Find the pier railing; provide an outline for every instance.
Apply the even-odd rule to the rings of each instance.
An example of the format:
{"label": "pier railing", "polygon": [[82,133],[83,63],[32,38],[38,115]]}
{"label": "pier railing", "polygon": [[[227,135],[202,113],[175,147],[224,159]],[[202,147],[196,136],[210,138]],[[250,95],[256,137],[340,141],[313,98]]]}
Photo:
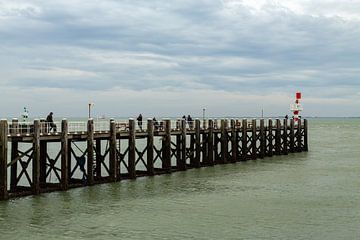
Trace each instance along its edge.
{"label": "pier railing", "polygon": [[296,122],[292,119],[251,119],[196,119],[192,121],[187,121],[183,119],[165,119],[157,121],[150,119],[140,122],[133,119],[126,121],[94,121],[90,118],[87,122],[75,121],[68,121],[64,119],[60,122],[49,123],[43,120],[37,120],[33,122],[21,123],[15,119],[9,122],[5,120],[0,120],[0,200],[18,196],[58,190],[65,190],[69,188],[105,182],[112,182],[124,179],[168,173],[189,169],[248,160],[304,151],[308,151],[308,128],[306,118]]}

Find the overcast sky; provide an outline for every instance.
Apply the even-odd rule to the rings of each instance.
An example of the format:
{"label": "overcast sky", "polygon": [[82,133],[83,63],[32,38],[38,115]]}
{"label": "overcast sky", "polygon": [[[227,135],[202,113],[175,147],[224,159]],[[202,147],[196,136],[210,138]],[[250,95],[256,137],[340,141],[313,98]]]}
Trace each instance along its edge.
{"label": "overcast sky", "polygon": [[260,116],[262,107],[266,116],[287,115],[296,91],[303,92],[304,116],[360,116],[360,0],[150,0],[100,0],[96,1],[64,0],[0,0],[0,117],[17,117],[26,105],[33,117],[44,116],[52,110],[56,117],[63,116],[71,117],[87,115],[87,102],[94,102],[94,115],[118,116],[135,116],[142,111],[145,118],[154,116],[181,116],[185,113],[200,117],[204,107],[208,116]]}

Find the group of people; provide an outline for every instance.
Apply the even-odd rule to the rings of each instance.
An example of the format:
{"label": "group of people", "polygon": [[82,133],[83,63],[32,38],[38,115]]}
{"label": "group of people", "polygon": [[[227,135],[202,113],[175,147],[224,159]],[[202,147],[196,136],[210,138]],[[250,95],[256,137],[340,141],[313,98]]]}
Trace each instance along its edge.
{"label": "group of people", "polygon": [[192,117],[189,115],[186,117],[184,114],[182,118],[183,119],[186,121],[187,121],[189,128],[192,129],[193,127],[194,126]]}
{"label": "group of people", "polygon": [[[152,120],[153,120],[154,130],[156,131],[162,128],[163,126],[161,125],[163,125],[161,121],[160,123],[156,120],[155,116]],[[137,120],[138,126],[141,131],[143,130],[142,124],[143,122],[143,117],[141,113],[140,113],[136,120]]]}

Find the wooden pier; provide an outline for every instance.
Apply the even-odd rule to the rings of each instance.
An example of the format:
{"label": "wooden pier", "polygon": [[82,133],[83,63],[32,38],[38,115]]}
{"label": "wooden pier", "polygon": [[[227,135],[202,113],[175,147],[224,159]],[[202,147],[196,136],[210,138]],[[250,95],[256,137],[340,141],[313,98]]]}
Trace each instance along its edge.
{"label": "wooden pier", "polygon": [[58,132],[51,132],[47,123],[42,120],[36,120],[30,124],[22,124],[15,119],[10,122],[4,120],[0,120],[0,200],[27,195],[37,195],[41,193],[122,180],[127,179],[135,179],[141,176],[150,176],[221,164],[233,163],[278,155],[284,155],[297,152],[308,151],[308,130],[306,118],[295,123],[293,119],[272,120],[256,119],[251,120],[221,119],[196,120],[192,122],[166,119],[158,122],[149,119],[141,125],[132,118],[127,123],[112,121],[103,123],[95,122],[91,119],[83,123],[78,123],[69,122],[65,119],[58,123]]}

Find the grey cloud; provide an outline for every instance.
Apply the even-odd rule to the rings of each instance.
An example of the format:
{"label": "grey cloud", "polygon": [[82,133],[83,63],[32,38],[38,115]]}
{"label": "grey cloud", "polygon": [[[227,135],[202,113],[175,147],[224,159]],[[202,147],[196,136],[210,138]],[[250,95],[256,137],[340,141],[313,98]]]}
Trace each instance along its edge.
{"label": "grey cloud", "polygon": [[[355,9],[360,8],[360,4],[355,4],[354,9],[336,5],[335,1],[302,1],[304,13],[300,14],[280,4],[269,3],[262,6],[258,13],[241,1],[220,1],[215,0],[189,1],[114,1],[108,0],[95,3],[76,0],[72,1],[34,1],[14,1],[12,5],[0,4],[0,63],[4,69],[0,73],[0,88],[5,85],[22,89],[31,88],[42,88],[107,91],[121,87],[133,90],[156,90],[162,88],[216,90],[232,93],[237,92],[257,94],[269,94],[273,92],[281,92],[285,94],[301,89],[316,97],[327,98],[331,92],[340,97],[345,91],[353,97],[358,97],[359,87],[359,44],[360,32]],[[346,14],[356,17],[343,18]],[[321,91],[323,87],[329,91]]]}

